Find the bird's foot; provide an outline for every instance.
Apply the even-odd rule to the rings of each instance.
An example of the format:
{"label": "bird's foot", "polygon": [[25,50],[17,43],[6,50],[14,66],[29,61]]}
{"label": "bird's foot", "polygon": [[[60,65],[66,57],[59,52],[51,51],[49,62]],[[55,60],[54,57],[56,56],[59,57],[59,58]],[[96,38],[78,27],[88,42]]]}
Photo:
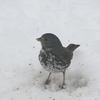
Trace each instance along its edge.
{"label": "bird's foot", "polygon": [[65,89],[66,87],[65,83],[64,85],[59,86],[61,85],[58,86],[62,89]]}
{"label": "bird's foot", "polygon": [[46,80],[45,85],[48,85],[50,82],[50,80]]}
{"label": "bird's foot", "polygon": [[49,85],[48,85],[50,82],[50,80],[46,80],[45,85],[45,89],[48,89]]}
{"label": "bird's foot", "polygon": [[62,84],[62,89],[65,89],[66,87],[65,83],[63,86]]}

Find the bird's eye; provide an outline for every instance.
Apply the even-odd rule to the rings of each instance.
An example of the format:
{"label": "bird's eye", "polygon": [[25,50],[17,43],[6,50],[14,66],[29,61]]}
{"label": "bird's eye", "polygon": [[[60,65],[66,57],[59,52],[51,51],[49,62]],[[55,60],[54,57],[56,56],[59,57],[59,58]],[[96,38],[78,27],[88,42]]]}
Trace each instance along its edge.
{"label": "bird's eye", "polygon": [[46,41],[48,41],[47,37],[45,40]]}

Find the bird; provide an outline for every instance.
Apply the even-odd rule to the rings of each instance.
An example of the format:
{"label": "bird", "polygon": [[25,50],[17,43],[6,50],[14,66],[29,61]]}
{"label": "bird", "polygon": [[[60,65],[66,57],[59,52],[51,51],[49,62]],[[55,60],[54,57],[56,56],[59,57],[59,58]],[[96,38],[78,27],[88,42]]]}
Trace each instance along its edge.
{"label": "bird", "polygon": [[42,47],[41,49],[38,57],[41,65],[45,70],[49,72],[48,78],[47,79],[45,83],[47,85],[49,84],[50,80],[50,75],[53,73],[61,73],[59,72],[63,73],[63,80],[62,87],[66,85],[65,82],[65,75],[66,69],[70,66],[72,58],[73,58],[73,51],[81,45],[78,44],[74,44],[72,43],[67,46],[68,47],[63,47],[63,46],[60,40],[59,39],[55,34],[51,33],[47,33],[43,34],[40,38],[35,39],[40,42]]}

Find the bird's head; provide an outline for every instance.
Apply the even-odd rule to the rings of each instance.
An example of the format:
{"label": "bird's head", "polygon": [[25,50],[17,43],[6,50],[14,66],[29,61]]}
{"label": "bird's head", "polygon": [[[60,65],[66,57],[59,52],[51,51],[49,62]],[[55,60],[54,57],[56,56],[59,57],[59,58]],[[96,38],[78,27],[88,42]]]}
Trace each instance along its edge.
{"label": "bird's head", "polygon": [[51,33],[48,33],[44,34],[39,38],[36,39],[41,42],[42,46],[42,50],[43,49],[47,51],[49,51],[55,48],[58,49],[61,47],[62,47],[62,45],[60,41],[57,36]]}

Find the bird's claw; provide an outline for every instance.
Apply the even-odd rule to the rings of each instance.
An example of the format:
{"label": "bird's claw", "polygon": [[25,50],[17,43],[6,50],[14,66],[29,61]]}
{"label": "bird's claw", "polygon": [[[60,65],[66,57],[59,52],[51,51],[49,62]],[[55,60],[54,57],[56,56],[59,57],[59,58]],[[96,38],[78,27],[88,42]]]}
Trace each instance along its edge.
{"label": "bird's claw", "polygon": [[66,85],[61,85],[60,87],[60,85],[58,86],[62,89],[65,89],[66,87]]}

